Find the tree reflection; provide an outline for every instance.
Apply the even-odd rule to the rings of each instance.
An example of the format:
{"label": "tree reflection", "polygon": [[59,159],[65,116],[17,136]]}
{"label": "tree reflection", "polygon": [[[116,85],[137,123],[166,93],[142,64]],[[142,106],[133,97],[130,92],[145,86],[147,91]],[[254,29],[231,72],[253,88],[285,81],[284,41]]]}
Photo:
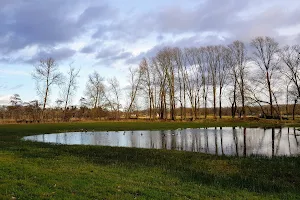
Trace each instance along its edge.
{"label": "tree reflection", "polygon": [[222,155],[224,155],[223,142],[223,130],[221,126],[220,128],[220,135],[221,149]]}
{"label": "tree reflection", "polygon": [[264,147],[264,144],[266,136],[266,129],[264,128],[262,132],[262,136],[260,140],[259,141],[257,150],[256,154],[257,153],[261,150],[262,151]]}
{"label": "tree reflection", "polygon": [[272,158],[274,155],[274,147],[275,149],[274,144],[275,134],[275,130],[276,129],[272,128]]}
{"label": "tree reflection", "polygon": [[219,155],[223,155],[246,156],[251,154],[272,156],[285,155],[290,155],[299,154],[300,150],[299,145],[299,131],[295,128],[276,128],[266,129],[238,128],[234,127],[230,128],[216,128],[192,129],[165,131],[148,131],[115,132],[84,133],[86,132],[76,133],[46,134],[35,136],[29,136],[27,140],[64,144],[82,144],[95,145],[118,146],[146,148],[168,149],[201,152]]}
{"label": "tree reflection", "polygon": [[244,128],[243,131],[243,137],[244,145],[244,149],[243,154],[245,158],[247,154],[247,149],[246,136],[246,128]]}
{"label": "tree reflection", "polygon": [[214,130],[214,137],[215,141],[214,139],[215,143],[215,154],[218,155],[218,149],[217,136],[217,127],[215,127]]}
{"label": "tree reflection", "polygon": [[[277,145],[276,151],[275,154],[278,155],[281,141],[282,135],[282,128],[280,128],[277,135],[278,140]],[[275,132],[275,129],[274,130]]]}
{"label": "tree reflection", "polygon": [[232,130],[233,135],[233,139],[235,146],[236,156],[239,156],[238,145],[238,140],[236,127],[233,127]]}
{"label": "tree reflection", "polygon": [[176,137],[175,130],[171,130],[171,148],[172,150],[176,150],[177,149],[176,146],[177,146],[176,143]]}
{"label": "tree reflection", "polygon": [[288,128],[288,136],[287,137],[288,143],[289,155],[293,154],[291,153],[291,149],[290,136],[290,129],[288,126],[287,130]]}
{"label": "tree reflection", "polygon": [[204,129],[205,143],[205,149],[204,147],[205,151],[204,149],[205,153],[207,153],[209,152],[209,148],[208,133],[208,129],[206,128]]}
{"label": "tree reflection", "polygon": [[297,147],[299,146],[299,142],[298,141],[296,132],[296,128],[294,126],[294,135]]}

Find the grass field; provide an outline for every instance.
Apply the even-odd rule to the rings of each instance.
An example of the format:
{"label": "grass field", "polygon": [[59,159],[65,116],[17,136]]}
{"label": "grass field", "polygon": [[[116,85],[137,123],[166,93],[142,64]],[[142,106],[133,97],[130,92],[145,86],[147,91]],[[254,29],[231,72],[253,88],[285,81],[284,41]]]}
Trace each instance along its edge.
{"label": "grass field", "polygon": [[[300,199],[300,158],[296,157],[291,158],[285,157],[270,158],[258,157],[239,158],[233,157],[221,157],[199,153],[175,151],[93,146],[77,146],[55,145],[32,142],[21,141],[22,136],[44,133],[71,131],[79,131],[80,129],[95,130],[173,129],[181,127],[228,126],[245,126],[249,127],[264,126],[280,126],[282,122],[270,120],[250,121],[236,121],[226,120],[218,121],[210,120],[201,123],[194,122],[111,122],[43,124],[20,124],[0,125],[0,199]],[[299,126],[299,123],[287,122],[286,126]]]}

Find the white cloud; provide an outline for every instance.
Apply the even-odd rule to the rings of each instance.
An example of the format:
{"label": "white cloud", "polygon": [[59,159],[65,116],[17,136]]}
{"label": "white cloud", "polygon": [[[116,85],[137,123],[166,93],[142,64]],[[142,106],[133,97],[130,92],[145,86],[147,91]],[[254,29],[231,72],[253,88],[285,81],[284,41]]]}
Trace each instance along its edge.
{"label": "white cloud", "polygon": [[16,75],[29,76],[30,74],[31,73],[21,70],[16,70],[4,69],[0,69],[0,76],[7,75]]}
{"label": "white cloud", "polygon": [[10,102],[10,97],[13,95],[0,95],[0,105],[8,105]]}

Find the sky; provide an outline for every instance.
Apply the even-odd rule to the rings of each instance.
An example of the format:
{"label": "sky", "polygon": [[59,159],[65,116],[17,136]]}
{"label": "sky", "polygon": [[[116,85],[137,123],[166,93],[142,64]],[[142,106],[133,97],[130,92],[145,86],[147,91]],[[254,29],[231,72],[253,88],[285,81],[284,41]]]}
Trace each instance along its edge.
{"label": "sky", "polygon": [[[84,95],[85,86],[89,74],[96,70],[107,80],[115,76],[119,81],[122,89],[128,85],[129,67],[136,67],[143,57],[153,57],[157,51],[165,46],[190,47],[221,44],[228,44],[237,39],[247,43],[256,36],[269,36],[274,38],[282,45],[300,43],[300,0],[294,0],[194,0],[162,0],[158,1],[148,0],[63,0],[0,0],[0,104],[8,104],[10,95],[19,94],[23,101],[38,99],[35,82],[32,78],[32,73],[39,60],[51,57],[57,61],[61,72],[66,73],[71,62],[73,67],[80,68],[80,74],[77,92],[73,99],[73,104],[78,104],[80,97]],[[52,89],[50,105],[54,103],[59,96],[58,87]]]}

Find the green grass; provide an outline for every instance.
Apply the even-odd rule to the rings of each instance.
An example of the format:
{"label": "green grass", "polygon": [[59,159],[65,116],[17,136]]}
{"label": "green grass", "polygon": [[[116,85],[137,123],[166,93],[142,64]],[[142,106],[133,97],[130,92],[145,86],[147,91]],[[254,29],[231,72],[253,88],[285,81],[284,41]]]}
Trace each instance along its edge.
{"label": "green grass", "polygon": [[[82,129],[94,130],[173,129],[181,127],[226,126],[234,125],[239,126],[277,126],[281,124],[276,121],[233,121],[229,120],[215,121],[211,120],[204,123],[185,122],[122,122],[81,123],[0,125],[0,199],[135,199],[266,199],[300,199],[300,158],[296,157],[291,158],[285,157],[270,158],[258,157],[239,158],[235,157],[221,157],[199,153],[175,151],[93,146],[79,146],[55,145],[33,142],[21,141],[21,137],[35,134],[68,131],[74,131]],[[300,124],[288,124],[296,126]]]}

